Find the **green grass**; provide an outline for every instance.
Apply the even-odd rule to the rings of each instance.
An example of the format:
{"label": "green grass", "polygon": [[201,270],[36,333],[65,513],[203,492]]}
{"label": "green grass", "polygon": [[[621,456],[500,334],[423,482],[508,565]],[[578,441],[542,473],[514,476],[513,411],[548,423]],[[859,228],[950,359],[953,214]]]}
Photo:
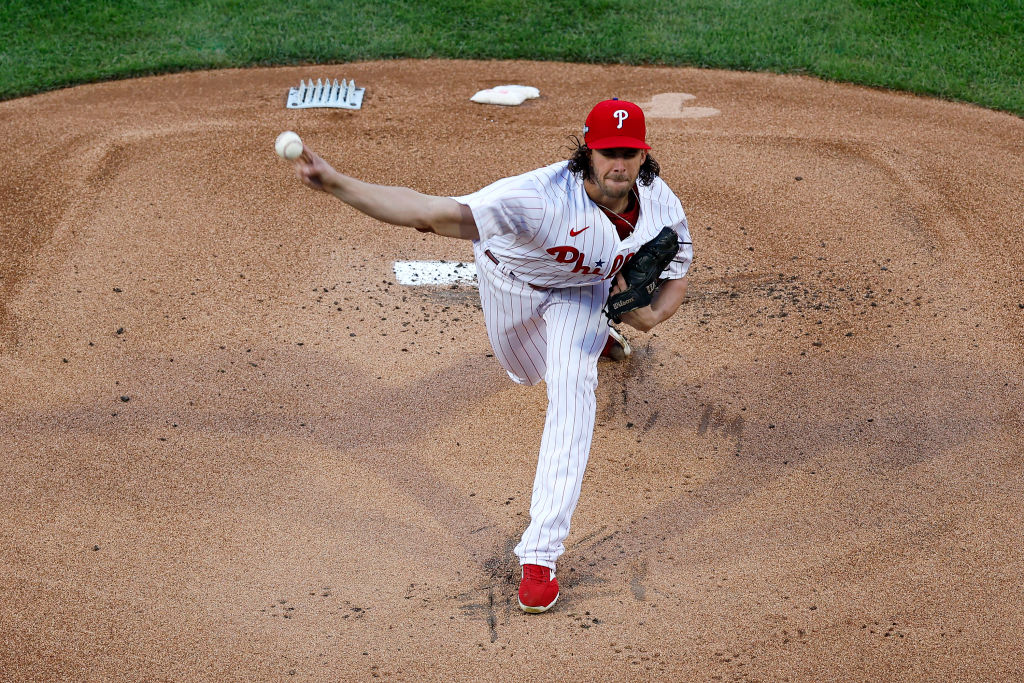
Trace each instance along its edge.
{"label": "green grass", "polygon": [[191,2],[168,0],[1,0],[0,5],[0,98],[5,99],[79,83],[174,71],[258,65],[339,62],[401,57],[508,58],[581,62],[678,65],[798,73],[961,100],[1023,115],[1024,107],[1024,0],[577,0],[289,0],[198,0]]}

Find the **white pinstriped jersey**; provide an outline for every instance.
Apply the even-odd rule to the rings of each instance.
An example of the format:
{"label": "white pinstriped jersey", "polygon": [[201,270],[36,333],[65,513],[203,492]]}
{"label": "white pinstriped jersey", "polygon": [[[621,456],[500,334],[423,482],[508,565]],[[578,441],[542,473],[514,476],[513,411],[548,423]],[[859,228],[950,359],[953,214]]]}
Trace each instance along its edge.
{"label": "white pinstriped jersey", "polygon": [[635,231],[625,240],[621,240],[610,220],[585,192],[582,178],[568,170],[568,161],[563,161],[518,176],[502,179],[472,194],[454,198],[472,210],[483,247],[521,280],[535,286],[556,288],[588,285],[613,277],[642,244],[652,239],[666,226],[673,227],[679,236],[680,248],[676,259],[662,275],[669,279],[683,278],[692,260],[692,247],[685,214],[677,197],[659,177],[648,187],[637,185],[640,212]]}

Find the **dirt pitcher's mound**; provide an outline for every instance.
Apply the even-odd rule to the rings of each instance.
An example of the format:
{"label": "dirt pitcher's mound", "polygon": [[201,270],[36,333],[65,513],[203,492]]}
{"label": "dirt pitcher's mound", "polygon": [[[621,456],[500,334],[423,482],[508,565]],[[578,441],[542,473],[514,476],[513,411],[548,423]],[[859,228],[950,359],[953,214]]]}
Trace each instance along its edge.
{"label": "dirt pitcher's mound", "polygon": [[[1010,680],[1022,677],[1022,402],[1024,121],[974,107],[793,77],[675,69],[526,63],[400,61],[178,75],[86,86],[0,104],[0,131],[10,145],[0,183],[0,454],[0,598],[0,678],[151,679],[491,679]],[[688,213],[695,246],[689,302],[653,334],[630,333],[637,357],[622,365],[602,363],[597,430],[583,494],[559,569],[563,597],[549,614],[526,617],[515,605],[517,570],[510,548],[525,527],[546,399],[543,387],[515,387],[491,356],[472,286],[419,288],[397,285],[391,264],[402,259],[470,260],[469,245],[382,225],[301,186],[272,149],[276,133],[291,128],[341,169],[369,180],[453,196],[562,158],[592,104],[612,95],[644,104],[655,155]],[[310,77],[350,79],[367,88],[363,110],[287,110],[287,89]],[[470,102],[476,90],[508,83],[536,86],[542,95],[515,108]]]}

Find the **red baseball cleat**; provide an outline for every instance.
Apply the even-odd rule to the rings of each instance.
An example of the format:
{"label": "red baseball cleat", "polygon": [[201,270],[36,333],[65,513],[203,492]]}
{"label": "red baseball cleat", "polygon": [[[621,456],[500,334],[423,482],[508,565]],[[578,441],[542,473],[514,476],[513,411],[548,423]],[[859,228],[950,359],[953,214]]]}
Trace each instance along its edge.
{"label": "red baseball cleat", "polygon": [[558,583],[553,570],[543,566],[531,564],[522,564],[523,577],[520,585],[518,598],[521,609],[528,613],[540,613],[544,612],[554,605],[558,598],[559,590]]}

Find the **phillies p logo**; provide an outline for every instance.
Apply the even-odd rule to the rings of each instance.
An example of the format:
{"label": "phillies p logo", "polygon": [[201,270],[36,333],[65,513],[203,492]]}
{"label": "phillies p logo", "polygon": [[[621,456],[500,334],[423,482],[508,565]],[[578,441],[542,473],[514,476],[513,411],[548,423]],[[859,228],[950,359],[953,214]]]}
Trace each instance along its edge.
{"label": "phillies p logo", "polygon": [[618,121],[617,129],[621,129],[625,120],[629,117],[629,113],[625,110],[620,109],[613,112],[613,115]]}

